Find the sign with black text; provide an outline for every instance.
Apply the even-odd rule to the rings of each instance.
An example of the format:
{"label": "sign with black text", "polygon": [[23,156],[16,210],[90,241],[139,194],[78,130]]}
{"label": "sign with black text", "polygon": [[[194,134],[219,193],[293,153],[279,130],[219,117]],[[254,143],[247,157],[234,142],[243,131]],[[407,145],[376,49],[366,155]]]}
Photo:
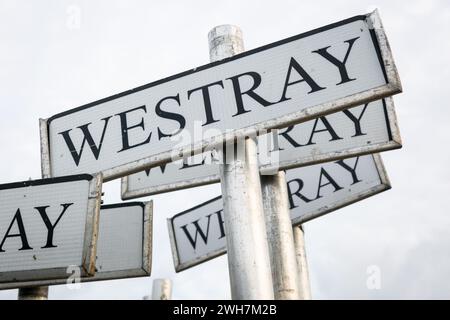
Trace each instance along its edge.
{"label": "sign with black text", "polygon": [[101,191],[101,175],[92,176],[88,175],[79,175],[20,182],[0,185],[0,284],[23,281],[57,279],[67,277],[66,270],[69,265],[79,267],[81,276],[92,276],[95,272],[95,264],[98,230],[98,219],[100,207]]}
{"label": "sign with black text", "polygon": [[401,92],[401,85],[378,12],[357,16],[304,33],[166,78],[53,116],[41,123],[41,133],[48,132],[40,139],[43,146],[48,146],[49,154],[43,165],[52,177],[67,174],[102,172],[106,181],[170,162],[183,157],[203,152],[209,147],[271,129],[281,128],[360,105]]}
{"label": "sign with black text", "polygon": [[[394,108],[393,99],[389,97],[343,111],[324,116],[279,130],[276,135],[268,134],[258,137],[258,147],[263,149],[267,146],[273,146],[272,152],[277,154],[273,157],[264,150],[259,153],[260,157],[259,161],[261,173],[282,170],[361,155],[374,152],[378,152],[395,149],[401,147],[401,139],[398,127]],[[196,186],[219,182],[219,167],[209,152],[166,164],[159,167],[145,170],[122,178],[122,199],[129,199]],[[271,138],[270,142],[260,140]]]}
{"label": "sign with black text", "polygon": [[[328,213],[386,190],[390,188],[390,184],[379,155],[375,154],[293,169],[286,171],[286,177],[288,188],[288,195],[293,225],[298,225]],[[223,202],[220,196],[176,215],[168,220],[168,225],[175,268],[177,272],[182,271],[213,258],[226,253],[226,244],[223,214]]]}
{"label": "sign with black text", "polygon": [[95,275],[90,277],[82,277],[77,267],[72,265],[67,267],[65,279],[59,279],[40,281],[33,281],[0,283],[0,289],[8,289],[35,286],[44,286],[62,284],[75,284],[79,282],[85,282],[149,276],[151,271],[152,249],[152,227],[153,207],[152,202],[129,202],[101,206],[98,241],[97,247],[96,270]]}

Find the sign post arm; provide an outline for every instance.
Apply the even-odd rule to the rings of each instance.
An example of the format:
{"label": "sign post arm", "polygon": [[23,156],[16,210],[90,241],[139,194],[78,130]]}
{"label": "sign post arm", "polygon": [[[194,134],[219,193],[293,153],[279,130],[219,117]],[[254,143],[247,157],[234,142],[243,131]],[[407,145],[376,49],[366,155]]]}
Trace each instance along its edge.
{"label": "sign post arm", "polygon": [[[242,148],[235,155],[234,151],[239,145],[227,143],[222,153],[222,164],[220,164],[220,171],[224,208],[224,223],[225,223],[231,292],[232,299],[274,299],[269,255],[263,209],[262,196],[258,162],[256,137],[246,138]],[[243,51],[243,43],[240,29],[234,26],[227,25],[216,27],[209,32],[210,61],[221,60]]]}

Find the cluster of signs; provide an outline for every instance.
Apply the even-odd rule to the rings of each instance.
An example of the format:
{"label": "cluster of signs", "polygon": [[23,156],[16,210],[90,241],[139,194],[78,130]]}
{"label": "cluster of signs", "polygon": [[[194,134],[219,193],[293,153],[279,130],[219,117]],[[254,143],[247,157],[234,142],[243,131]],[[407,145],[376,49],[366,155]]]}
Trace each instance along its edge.
{"label": "cluster of signs", "polygon": [[[129,199],[219,182],[218,164],[214,162],[214,148],[231,141],[251,135],[258,135],[259,146],[270,146],[270,150],[260,150],[259,154],[276,155],[276,161],[260,161],[261,175],[286,169],[292,224],[297,225],[388,189],[390,185],[378,152],[400,148],[401,142],[391,95],[401,92],[401,85],[383,28],[377,12],[357,16],[167,78],[40,120],[42,173],[46,179],[0,185],[0,289],[65,283],[68,276],[68,267],[77,268],[82,281],[89,281],[150,275],[152,250],[152,202],[126,202],[121,204],[101,206],[102,182],[122,177],[122,199]],[[184,270],[226,252],[222,198],[217,197],[168,219],[168,225],[176,271]]]}

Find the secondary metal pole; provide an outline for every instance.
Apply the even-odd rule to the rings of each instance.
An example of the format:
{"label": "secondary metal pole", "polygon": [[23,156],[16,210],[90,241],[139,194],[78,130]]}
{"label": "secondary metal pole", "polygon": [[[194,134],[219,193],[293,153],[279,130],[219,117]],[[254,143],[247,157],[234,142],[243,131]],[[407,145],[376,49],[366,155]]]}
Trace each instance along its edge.
{"label": "secondary metal pole", "polygon": [[275,299],[280,300],[295,300],[302,299],[299,288],[300,278],[296,257],[292,224],[291,220],[286,179],[284,170],[274,175],[262,175],[261,178],[264,208],[266,220],[267,236],[269,245],[273,282],[273,287]]}
{"label": "secondary metal pole", "polygon": [[[48,136],[48,129],[46,120],[41,119],[39,124],[40,128],[41,150],[41,175],[43,179],[51,177],[50,170],[45,164],[50,162],[47,161],[49,156],[49,147],[47,143],[45,143],[49,140],[43,138]],[[36,287],[19,288],[18,295],[18,300],[47,300],[48,298],[49,286],[38,286]]]}
{"label": "secondary metal pole", "polygon": [[[263,209],[262,195],[258,161],[256,138],[247,138],[241,145],[245,146],[241,152],[234,153],[236,145],[226,145],[222,151],[222,162],[220,166],[220,173],[224,206],[224,220],[226,233],[228,261],[232,299],[274,299],[269,253]],[[242,32],[238,27],[230,25],[224,25],[213,28],[208,35],[211,61],[217,61],[244,51]],[[233,158],[229,159],[231,153]]]}
{"label": "secondary metal pole", "polygon": [[171,299],[172,291],[172,283],[170,279],[156,279],[153,281],[152,294],[152,300],[169,300]]}
{"label": "secondary metal pole", "polygon": [[19,289],[18,300],[47,300],[48,298],[48,287],[44,286],[42,287],[37,287],[21,288]]}
{"label": "secondary metal pole", "polygon": [[311,292],[310,285],[308,268],[306,254],[304,236],[304,232],[301,225],[293,228],[296,255],[299,272],[299,281],[300,295],[302,300],[311,300]]}

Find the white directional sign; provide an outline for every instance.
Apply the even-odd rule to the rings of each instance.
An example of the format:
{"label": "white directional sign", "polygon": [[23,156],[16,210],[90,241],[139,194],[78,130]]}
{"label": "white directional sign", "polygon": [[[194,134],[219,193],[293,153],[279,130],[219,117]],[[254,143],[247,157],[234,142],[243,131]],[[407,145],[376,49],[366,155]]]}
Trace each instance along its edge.
{"label": "white directional sign", "polygon": [[68,266],[78,267],[82,276],[89,276],[95,274],[95,265],[101,192],[101,176],[80,175],[5,184],[0,186],[0,284],[21,281],[57,279],[67,277],[66,271]]}
{"label": "white directional sign", "polygon": [[74,266],[67,266],[64,279],[59,279],[40,281],[30,281],[20,282],[0,283],[0,289],[6,289],[35,286],[64,284],[69,283],[85,282],[116,279],[145,276],[149,276],[151,271],[152,247],[152,202],[143,203],[141,202],[130,202],[118,204],[107,205],[101,206],[99,225],[100,223],[97,248],[96,271],[95,275],[90,277],[80,277],[79,269]]}
{"label": "white directional sign", "polygon": [[[271,150],[276,151],[276,156],[272,156],[263,150],[260,154],[260,164],[261,172],[269,171],[273,168],[281,170],[360,155],[394,149],[401,147],[401,139],[397,124],[392,98],[388,98],[328,115],[283,129],[278,130],[276,142],[260,143],[259,146],[276,146]],[[218,164],[214,163],[210,152],[163,165],[157,168],[148,169],[132,175],[122,178],[122,199],[129,199],[217,182],[219,181],[219,171]],[[259,136],[259,140],[265,139],[271,135]]]}
{"label": "white directional sign", "polygon": [[[286,176],[288,187],[292,224],[297,225],[333,211],[337,209],[389,189],[390,185],[379,155],[374,154],[322,164],[288,170]],[[181,271],[226,253],[226,245],[223,215],[223,204],[221,196],[178,214],[168,220],[168,224],[175,267],[177,272]]]}
{"label": "white directional sign", "polygon": [[200,153],[210,146],[268,129],[281,128],[399,93],[401,85],[383,28],[377,12],[357,16],[212,63],[58,114],[40,123],[46,128],[41,128],[43,146],[49,145],[49,156],[42,165],[53,176],[71,173],[103,173],[105,181],[173,161],[176,156],[187,157],[191,152]]}
{"label": "white directional sign", "polygon": [[96,264],[98,271],[93,280],[121,278],[150,275],[151,269],[152,239],[152,228],[153,206],[152,202],[143,203],[141,202],[126,203],[102,206],[100,221],[100,228],[98,248],[98,256]]}

